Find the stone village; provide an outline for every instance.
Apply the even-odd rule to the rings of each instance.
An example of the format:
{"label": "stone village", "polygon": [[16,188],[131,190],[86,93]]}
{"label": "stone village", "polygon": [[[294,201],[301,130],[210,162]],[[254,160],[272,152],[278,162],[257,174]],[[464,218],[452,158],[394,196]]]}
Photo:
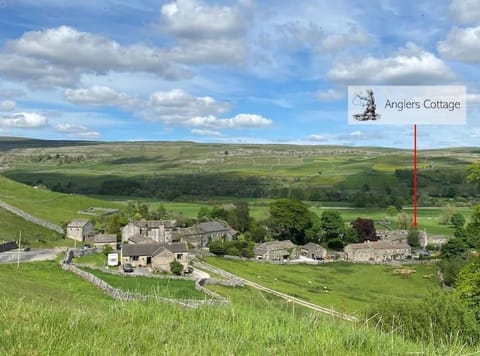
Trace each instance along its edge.
{"label": "stone village", "polygon": [[[137,268],[147,268],[154,271],[169,271],[171,261],[181,262],[186,272],[190,261],[189,253],[201,251],[208,246],[210,242],[219,240],[230,241],[238,239],[239,233],[225,222],[220,220],[212,220],[198,223],[188,228],[176,227],[176,220],[131,220],[121,229],[121,241],[117,241],[116,235],[110,234],[95,234],[94,225],[87,219],[75,219],[68,224],[66,230],[66,236],[84,244],[91,244],[98,249],[103,249],[108,245],[112,252],[118,251],[120,256],[119,261],[122,265],[128,263]],[[368,241],[361,243],[354,243],[346,245],[342,252],[329,253],[326,248],[316,243],[309,242],[302,246],[298,246],[289,240],[278,241],[274,240],[256,244],[254,248],[254,259],[258,261],[277,263],[293,262],[298,263],[318,263],[335,260],[368,263],[385,263],[412,258],[412,249],[407,243],[408,232],[404,229],[395,231],[381,231],[377,232],[378,241]],[[438,241],[429,240],[426,232],[420,232],[420,242],[422,247]]]}

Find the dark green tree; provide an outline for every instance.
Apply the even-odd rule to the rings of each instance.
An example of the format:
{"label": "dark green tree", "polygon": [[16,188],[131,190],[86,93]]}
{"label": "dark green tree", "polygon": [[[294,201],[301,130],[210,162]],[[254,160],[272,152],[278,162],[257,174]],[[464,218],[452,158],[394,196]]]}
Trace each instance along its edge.
{"label": "dark green tree", "polygon": [[281,240],[285,240],[289,239],[298,244],[304,244],[306,239],[306,232],[312,225],[312,215],[307,206],[302,201],[287,199],[274,200],[270,205],[270,220],[269,224],[273,237]]}
{"label": "dark green tree", "polygon": [[463,227],[466,221],[465,217],[460,213],[458,212],[456,213],[454,213],[450,219],[451,224],[456,228],[458,228]]}
{"label": "dark green tree", "polygon": [[170,269],[171,273],[172,273],[176,275],[180,275],[182,274],[184,269],[183,265],[179,262],[175,260],[170,263]]}
{"label": "dark green tree", "polygon": [[416,247],[415,248],[420,246],[419,234],[418,230],[413,229],[409,231],[407,239],[407,243],[412,247]]}
{"label": "dark green tree", "polygon": [[343,236],[345,233],[345,226],[344,221],[341,215],[338,211],[332,210],[325,210],[322,214],[320,219],[321,225],[323,232],[323,236],[322,240],[326,242],[334,239],[338,239],[343,240]]}

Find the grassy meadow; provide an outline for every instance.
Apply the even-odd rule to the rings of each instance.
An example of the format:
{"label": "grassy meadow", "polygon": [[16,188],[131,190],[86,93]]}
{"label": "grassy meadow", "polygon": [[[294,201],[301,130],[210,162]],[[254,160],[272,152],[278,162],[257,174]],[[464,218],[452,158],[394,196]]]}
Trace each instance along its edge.
{"label": "grassy meadow", "polygon": [[91,207],[118,208],[124,206],[117,203],[91,198],[85,196],[72,194],[64,194],[42,189],[37,189],[33,187],[13,181],[0,175],[0,200],[21,209],[34,216],[56,224],[67,222],[73,218],[89,218],[89,215],[79,214],[78,211]]}
{"label": "grassy meadow", "polygon": [[216,291],[230,297],[232,304],[221,307],[204,307],[193,310],[157,302],[120,302],[112,300],[97,289],[73,274],[62,270],[55,261],[20,264],[20,269],[16,270],[16,265],[0,265],[0,284],[9,288],[0,288],[0,328],[2,332],[0,354],[11,355],[46,355],[169,354],[221,355],[230,354],[297,355],[391,355],[419,354],[428,355],[451,355],[471,353],[479,350],[464,348],[460,343],[437,340],[428,344],[405,340],[400,333],[384,334],[373,328],[358,324],[343,322],[299,309],[294,310],[281,301],[246,288],[231,288],[215,286]]}
{"label": "grassy meadow", "polygon": [[106,273],[95,269],[83,267],[82,269],[94,275],[108,283],[113,287],[126,291],[151,295],[155,295],[160,297],[180,299],[205,299],[208,297],[203,293],[194,289],[194,281],[173,279],[135,276],[125,276],[117,274]]}
{"label": "grassy meadow", "polygon": [[[257,283],[271,288],[326,307],[330,307],[338,311],[361,316],[363,311],[373,302],[390,297],[404,298],[406,300],[421,300],[433,289],[439,288],[439,283],[436,277],[436,266],[423,264],[405,268],[416,270],[406,278],[394,273],[395,268],[389,266],[345,263],[327,263],[319,265],[278,265],[246,261],[231,260],[218,257],[210,257],[205,260],[213,265]],[[329,291],[325,293],[325,287]]]}
{"label": "grassy meadow", "polygon": [[0,240],[8,241],[11,240],[18,240],[20,232],[22,233],[22,244],[33,246],[42,246],[42,244],[47,244],[51,242],[60,239],[61,235],[56,232],[50,230],[29,222],[5,210],[0,208]]}

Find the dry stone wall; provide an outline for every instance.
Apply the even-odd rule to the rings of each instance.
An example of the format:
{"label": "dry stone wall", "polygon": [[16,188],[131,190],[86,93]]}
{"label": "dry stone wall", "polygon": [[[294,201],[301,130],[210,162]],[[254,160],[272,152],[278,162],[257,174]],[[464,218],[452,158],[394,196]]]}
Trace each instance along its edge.
{"label": "dry stone wall", "polygon": [[24,219],[25,220],[61,234],[65,233],[64,229],[60,226],[41,219],[35,217],[31,215],[20,209],[10,205],[0,200],[0,207]]}

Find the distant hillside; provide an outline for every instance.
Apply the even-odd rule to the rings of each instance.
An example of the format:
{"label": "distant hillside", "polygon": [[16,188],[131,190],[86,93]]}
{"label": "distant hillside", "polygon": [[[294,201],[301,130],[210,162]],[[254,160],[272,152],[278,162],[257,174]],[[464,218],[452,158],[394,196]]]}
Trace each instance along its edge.
{"label": "distant hillside", "polygon": [[[363,147],[232,144],[201,144],[189,142],[89,142],[5,139],[3,150],[0,143],[0,165],[3,169],[3,174],[15,180],[31,185],[44,184],[54,191],[84,194],[138,196],[171,200],[193,197],[218,197],[271,198],[290,197],[304,200],[348,202],[362,206],[383,206],[391,204],[398,205],[411,203],[411,193],[413,186],[413,157],[411,151],[387,148]],[[465,183],[465,168],[471,163],[480,159],[480,151],[477,147],[452,149],[420,151],[418,157],[418,180],[420,204],[430,205],[432,198],[473,198],[477,193],[477,186]]]}
{"label": "distant hillside", "polygon": [[114,203],[72,194],[63,194],[33,187],[16,182],[4,177],[0,176],[0,200],[21,209],[34,216],[56,224],[60,224],[76,217],[87,217],[78,213],[78,211],[91,207],[109,207],[118,208],[122,206],[117,203]]}

